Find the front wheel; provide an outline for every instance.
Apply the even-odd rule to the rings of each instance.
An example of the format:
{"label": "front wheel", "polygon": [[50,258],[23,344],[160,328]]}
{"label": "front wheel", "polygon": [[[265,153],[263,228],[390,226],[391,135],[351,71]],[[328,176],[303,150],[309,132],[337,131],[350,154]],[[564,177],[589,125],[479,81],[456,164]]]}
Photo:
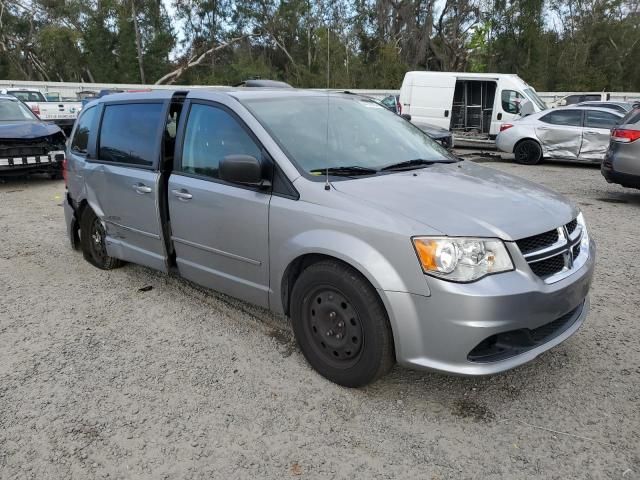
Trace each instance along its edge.
{"label": "front wheel", "polygon": [[517,144],[514,150],[515,160],[518,163],[526,165],[534,165],[540,162],[542,158],[542,149],[539,143],[533,140],[523,140]]}
{"label": "front wheel", "polygon": [[394,364],[393,339],[385,309],[376,291],[362,275],[340,262],[328,260],[314,264],[304,270],[294,285],[291,297],[291,315],[294,334],[307,361],[324,377],[338,384],[348,387],[360,387],[372,382],[388,372]]}
{"label": "front wheel", "polygon": [[92,264],[97,267],[104,270],[108,270],[116,268],[122,265],[121,260],[108,255],[106,249],[106,233],[103,224],[91,209],[87,207],[82,215],[80,225],[80,242],[84,258]]}

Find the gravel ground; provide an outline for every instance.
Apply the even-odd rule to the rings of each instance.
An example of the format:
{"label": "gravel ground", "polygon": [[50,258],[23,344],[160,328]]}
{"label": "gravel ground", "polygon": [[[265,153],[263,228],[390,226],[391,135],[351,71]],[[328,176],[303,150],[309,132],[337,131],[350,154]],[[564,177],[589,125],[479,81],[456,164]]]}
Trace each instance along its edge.
{"label": "gravel ground", "polygon": [[639,286],[640,192],[606,184],[596,168],[550,163],[528,168],[498,160],[487,165],[549,185],[572,198],[583,210],[600,251],[592,296],[592,310],[583,328],[568,341],[520,369],[489,378],[462,378],[395,368],[390,375],[366,389],[348,390],[329,383],[311,370],[296,347],[286,322],[264,311],[171,277],[132,264],[111,272],[99,271],[70,249],[64,230],[61,182],[35,178],[0,183],[0,407],[0,478],[74,479],[109,478],[243,478],[562,479],[640,479],[640,339],[638,334]]}

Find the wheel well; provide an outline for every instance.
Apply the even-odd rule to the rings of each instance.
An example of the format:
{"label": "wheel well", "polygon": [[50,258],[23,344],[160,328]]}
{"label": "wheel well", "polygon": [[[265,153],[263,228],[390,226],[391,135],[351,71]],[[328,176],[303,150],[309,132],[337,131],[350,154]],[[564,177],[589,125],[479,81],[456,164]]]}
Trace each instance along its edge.
{"label": "wheel well", "polygon": [[[290,312],[290,302],[291,292],[296,281],[305,269],[319,262],[329,260],[341,263],[359,273],[364,279],[367,282],[375,289],[367,277],[357,268],[345,261],[333,256],[322,254],[305,254],[293,260],[286,269],[282,279],[281,292],[282,302],[284,313],[288,316]],[[388,326],[391,336],[391,343],[393,351],[393,356],[395,359],[395,338],[393,329],[389,320],[389,315],[384,304],[376,289],[376,294],[381,302],[381,306],[387,318]]]}
{"label": "wheel well", "polygon": [[530,141],[528,140],[535,142],[540,147],[541,153],[542,155],[543,151],[542,146],[540,142],[537,140],[533,138],[528,137],[519,140],[516,142],[513,149],[515,154],[515,151],[519,144],[520,144],[525,141]]}
{"label": "wheel well", "polygon": [[72,245],[75,250],[80,249],[80,234],[79,236],[80,228],[80,222],[85,210],[89,208],[87,200],[82,200],[77,206],[74,211],[75,221],[72,227],[73,228],[72,233],[73,236],[72,241]]}
{"label": "wheel well", "polygon": [[84,212],[84,211],[88,206],[88,201],[86,200],[82,200],[76,209],[75,213],[78,221],[79,222]]}
{"label": "wheel well", "polygon": [[353,269],[361,275],[366,281],[370,283],[366,276],[351,264],[333,256],[322,254],[305,254],[295,259],[288,265],[283,276],[281,286],[281,297],[283,308],[285,315],[289,315],[290,305],[290,294],[297,279],[304,270],[312,265],[322,261],[329,260],[341,263]]}

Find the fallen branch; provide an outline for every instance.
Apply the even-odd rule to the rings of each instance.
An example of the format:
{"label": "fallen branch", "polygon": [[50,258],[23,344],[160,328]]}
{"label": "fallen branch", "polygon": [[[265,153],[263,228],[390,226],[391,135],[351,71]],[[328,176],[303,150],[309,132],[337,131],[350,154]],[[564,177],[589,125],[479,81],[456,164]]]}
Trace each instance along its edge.
{"label": "fallen branch", "polygon": [[236,37],[227,42],[207,50],[198,56],[192,56],[186,64],[170,72],[159,79],[154,84],[159,85],[166,83],[173,83],[178,78],[187,70],[200,64],[208,55],[227,47],[237,42],[246,38],[260,35],[258,34],[247,34],[239,37]]}

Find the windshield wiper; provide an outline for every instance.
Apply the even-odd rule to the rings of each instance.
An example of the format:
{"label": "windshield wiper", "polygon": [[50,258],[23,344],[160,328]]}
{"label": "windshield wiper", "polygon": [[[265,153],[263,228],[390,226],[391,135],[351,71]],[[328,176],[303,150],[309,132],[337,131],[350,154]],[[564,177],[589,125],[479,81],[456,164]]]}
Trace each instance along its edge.
{"label": "windshield wiper", "polygon": [[412,159],[414,160],[411,160],[400,162],[386,166],[380,169],[380,171],[401,170],[408,170],[432,165],[438,163],[455,163],[455,161],[450,160],[446,160],[442,161],[438,160]]}
{"label": "windshield wiper", "polygon": [[321,168],[310,170],[310,173],[315,174],[324,174],[328,172],[331,175],[342,175],[346,176],[357,175],[368,175],[375,174],[378,172],[376,169],[354,165],[355,166],[339,166],[335,167]]}

